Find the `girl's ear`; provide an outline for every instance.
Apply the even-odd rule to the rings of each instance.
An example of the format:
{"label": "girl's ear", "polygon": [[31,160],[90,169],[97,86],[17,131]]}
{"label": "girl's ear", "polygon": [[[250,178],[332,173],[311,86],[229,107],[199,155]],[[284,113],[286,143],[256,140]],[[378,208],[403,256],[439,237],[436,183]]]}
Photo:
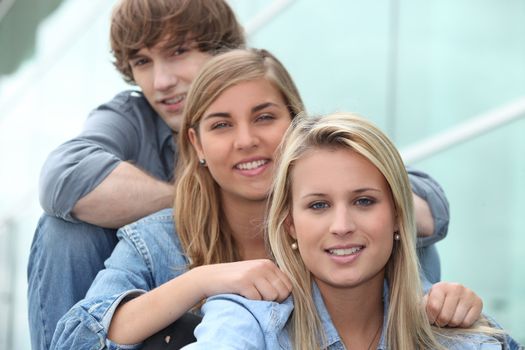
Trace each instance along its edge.
{"label": "girl's ear", "polygon": [[189,130],[188,128],[188,137],[193,147],[196,152],[199,159],[205,159],[201,144],[196,131],[194,128],[190,128]]}
{"label": "girl's ear", "polygon": [[296,234],[295,228],[291,214],[289,213],[285,220],[284,224],[286,229],[286,230],[291,237],[295,240],[297,239]]}

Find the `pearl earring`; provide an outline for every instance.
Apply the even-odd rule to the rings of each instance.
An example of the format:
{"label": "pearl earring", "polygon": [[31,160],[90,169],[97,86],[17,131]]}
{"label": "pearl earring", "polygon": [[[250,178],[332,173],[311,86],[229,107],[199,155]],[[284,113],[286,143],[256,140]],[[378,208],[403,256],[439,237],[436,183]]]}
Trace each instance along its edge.
{"label": "pearl earring", "polygon": [[394,235],[394,240],[399,241],[400,239],[400,235],[397,231]]}
{"label": "pearl earring", "polygon": [[298,245],[297,242],[293,242],[291,245],[292,250],[296,250],[298,249]]}
{"label": "pearl earring", "polygon": [[206,164],[206,160],[204,159],[200,159],[199,162],[200,166],[203,166],[203,168]]}

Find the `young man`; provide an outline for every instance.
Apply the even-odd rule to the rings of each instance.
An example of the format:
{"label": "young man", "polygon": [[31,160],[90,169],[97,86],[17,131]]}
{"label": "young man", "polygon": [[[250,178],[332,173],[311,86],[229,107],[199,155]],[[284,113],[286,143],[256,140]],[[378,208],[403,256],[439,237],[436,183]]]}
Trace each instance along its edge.
{"label": "young man", "polygon": [[48,349],[57,321],[75,302],[83,298],[92,281],[117,243],[116,229],[149,214],[173,205],[172,185],[176,153],[174,136],[178,131],[186,94],[190,84],[200,68],[212,55],[225,50],[245,46],[244,31],[224,0],[123,0],[116,5],[112,16],[110,40],[116,67],[126,81],[139,86],[141,92],[124,91],[112,100],[96,109],[90,114],[80,135],[60,146],[50,154],[42,170],[40,182],[40,200],[45,212],[37,227],[31,249],[28,271],[29,324],[33,349]]}

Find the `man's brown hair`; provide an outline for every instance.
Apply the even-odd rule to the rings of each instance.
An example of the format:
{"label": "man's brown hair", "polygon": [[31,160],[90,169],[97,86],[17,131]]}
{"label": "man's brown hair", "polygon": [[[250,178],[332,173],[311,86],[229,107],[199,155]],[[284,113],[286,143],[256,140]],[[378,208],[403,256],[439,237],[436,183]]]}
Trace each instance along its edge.
{"label": "man's brown hair", "polygon": [[114,8],[111,21],[110,38],[111,48],[115,59],[114,65],[128,83],[134,83],[134,79],[129,62],[142,48],[150,48],[165,40],[165,49],[174,49],[181,45],[188,39],[194,41],[200,51],[214,54],[228,49],[244,47],[245,43],[244,31],[238,22],[232,10],[224,0],[121,0]]}

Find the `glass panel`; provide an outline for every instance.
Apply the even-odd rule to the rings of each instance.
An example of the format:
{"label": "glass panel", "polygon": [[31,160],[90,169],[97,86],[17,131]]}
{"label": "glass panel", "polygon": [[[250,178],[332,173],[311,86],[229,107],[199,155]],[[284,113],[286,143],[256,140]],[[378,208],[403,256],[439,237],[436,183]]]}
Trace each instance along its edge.
{"label": "glass panel", "polygon": [[[517,98],[525,95],[525,2],[518,0],[488,0],[440,1],[392,0],[388,2],[356,1],[321,2],[314,0],[296,0],[249,39],[250,45],[269,49],[283,61],[294,76],[310,113],[325,113],[337,110],[355,111],[370,118],[387,131],[400,146],[407,146]],[[26,285],[25,266],[32,236],[40,211],[37,198],[38,173],[45,157],[57,145],[78,133],[89,111],[127,87],[112,66],[108,42],[108,20],[113,1],[69,1],[65,2],[38,27],[33,57],[22,64],[15,73],[0,79],[0,162],[7,171],[0,172],[0,221],[11,220],[13,229],[7,234],[18,239],[10,245],[16,250],[15,263],[0,260],[0,274],[15,273],[16,281],[9,283],[0,278],[0,292],[15,287],[12,345],[19,350],[29,348],[25,305]],[[485,300],[485,310],[497,318],[516,338],[525,344],[525,334],[520,317],[525,311],[525,281],[523,277],[525,266],[522,256],[525,202],[525,121],[521,120],[420,162],[415,165],[431,174],[443,185],[451,204],[452,218],[448,237],[439,245],[442,261],[443,279],[460,282],[474,289]],[[245,26],[270,4],[268,0],[230,0]],[[2,49],[6,32],[13,31],[21,41],[36,25],[17,26],[6,17],[0,22]],[[8,67],[11,61],[4,53],[14,51],[14,41],[6,40],[9,50],[1,50],[0,67]],[[31,5],[22,15],[23,23],[30,22]],[[5,344],[6,334],[0,332],[0,348]],[[0,235],[2,250],[7,238],[5,233]],[[8,305],[1,302],[2,314]]]}

